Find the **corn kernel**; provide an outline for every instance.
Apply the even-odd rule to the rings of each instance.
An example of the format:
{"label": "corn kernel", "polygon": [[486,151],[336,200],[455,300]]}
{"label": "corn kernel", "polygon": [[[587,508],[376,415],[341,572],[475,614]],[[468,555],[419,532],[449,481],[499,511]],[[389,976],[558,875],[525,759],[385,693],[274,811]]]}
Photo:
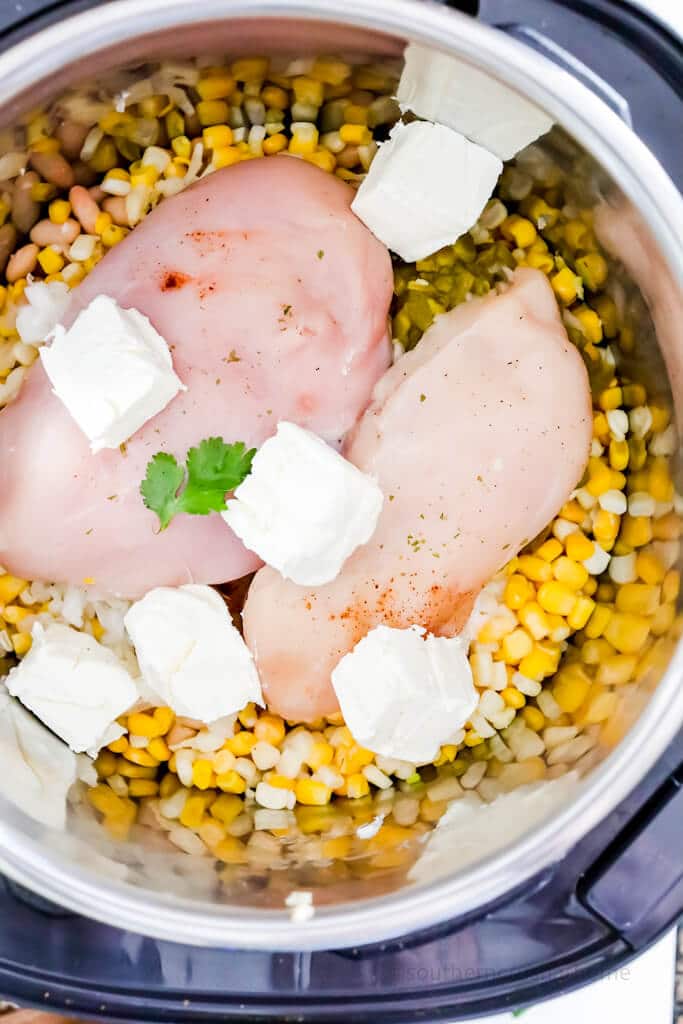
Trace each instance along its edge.
{"label": "corn kernel", "polygon": [[562,303],[569,306],[577,297],[579,293],[578,284],[580,280],[576,276],[568,267],[565,267],[551,277],[550,282],[555,293]]}
{"label": "corn kernel", "polygon": [[611,617],[604,632],[605,637],[615,648],[620,653],[629,654],[638,652],[643,648],[649,633],[649,623],[648,619],[635,614],[623,612],[614,612]]}
{"label": "corn kernel", "polygon": [[181,787],[180,781],[178,780],[177,776],[169,772],[162,779],[159,785],[159,795],[161,799],[166,799],[178,791]]}
{"label": "corn kernel", "polygon": [[636,571],[641,580],[646,583],[651,584],[661,584],[665,577],[666,571],[664,566],[659,558],[652,551],[641,551],[636,558]]}
{"label": "corn kernel", "polygon": [[310,752],[306,758],[306,764],[310,767],[312,771],[316,771],[321,767],[331,764],[334,758],[335,752],[333,747],[323,739],[313,744]]}
{"label": "corn kernel", "polygon": [[296,102],[304,104],[309,104],[316,107],[320,107],[324,99],[324,90],[323,83],[316,79],[305,76],[297,76],[292,81],[292,87]]}
{"label": "corn kernel", "polygon": [[575,250],[586,246],[582,245],[589,236],[589,231],[586,225],[580,219],[570,219],[564,226],[563,231],[564,237],[571,249]]}
{"label": "corn kernel", "polygon": [[201,790],[205,790],[215,784],[215,779],[212,762],[205,758],[198,758],[193,762],[192,769],[192,782],[195,787]]}
{"label": "corn kernel", "polygon": [[541,730],[545,724],[545,718],[542,712],[536,707],[530,706],[526,706],[522,713],[524,721],[529,728],[537,732]]}
{"label": "corn kernel", "polygon": [[576,562],[582,562],[591,558],[595,551],[595,544],[580,531],[575,531],[567,536],[565,543],[565,549],[568,558]]}
{"label": "corn kernel", "polygon": [[654,636],[662,636],[669,632],[674,623],[676,615],[676,608],[674,603],[663,603],[658,608],[651,620],[651,631]]}
{"label": "corn kernel", "polygon": [[573,590],[579,590],[584,585],[588,578],[588,572],[582,564],[574,561],[566,556],[562,556],[553,563],[553,574],[556,580],[565,584]]}
{"label": "corn kernel", "polygon": [[118,761],[115,755],[105,748],[99,752],[97,757],[94,762],[94,766],[97,772],[99,777],[104,778],[110,777],[116,773]]}
{"label": "corn kernel", "polygon": [[124,757],[133,764],[145,767],[157,767],[159,763],[149,752],[144,749],[139,748],[135,748],[129,745],[124,753]]}
{"label": "corn kernel", "polygon": [[24,618],[30,614],[30,610],[18,605],[8,605],[3,609],[2,616],[6,622],[13,625],[18,625]]}
{"label": "corn kernel", "polygon": [[263,140],[263,150],[265,154],[270,155],[280,152],[286,148],[288,143],[287,137],[282,133],[277,133]]}
{"label": "corn kernel", "polygon": [[345,123],[340,127],[339,132],[341,138],[344,143],[348,145],[368,145],[372,140],[372,134],[368,128],[363,125]]}
{"label": "corn kernel", "polygon": [[522,708],[526,702],[526,698],[519,690],[514,687],[505,687],[500,693],[500,695],[505,702],[507,706],[517,709]]}
{"label": "corn kernel", "polygon": [[230,825],[242,811],[244,807],[243,801],[239,796],[226,793],[221,793],[216,800],[212,802],[209,809],[209,813],[226,827]]}
{"label": "corn kernel", "polygon": [[171,143],[172,150],[176,156],[186,160],[190,159],[192,151],[192,144],[189,138],[183,134],[174,138]]}
{"label": "corn kernel", "polygon": [[221,147],[214,150],[212,154],[212,164],[215,169],[219,169],[239,163],[243,157],[239,150],[233,146]]}
{"label": "corn kernel", "polygon": [[214,100],[202,100],[198,102],[196,109],[197,117],[202,127],[223,124],[227,121],[230,113],[228,103],[223,99],[216,99]]}
{"label": "corn kernel", "polygon": [[552,569],[550,565],[541,558],[531,555],[523,555],[518,558],[517,565],[519,572],[531,580],[537,583],[543,583],[552,580]]}
{"label": "corn kernel", "polygon": [[665,575],[662,585],[662,597],[665,602],[672,602],[677,599],[680,589],[680,571],[671,568]]}
{"label": "corn kernel", "polygon": [[581,324],[584,333],[587,339],[594,344],[599,344],[603,338],[603,330],[600,318],[594,310],[585,305],[582,305],[572,312]]}
{"label": "corn kernel", "polygon": [[562,554],[563,550],[562,543],[554,537],[545,541],[535,552],[536,556],[541,558],[546,561],[551,562]]}
{"label": "corn kernel", "polygon": [[278,747],[284,738],[285,732],[285,728],[282,719],[268,713],[264,713],[259,716],[258,720],[254,726],[254,735],[258,741],[266,742]]}
{"label": "corn kernel", "polygon": [[680,516],[676,513],[672,512],[654,519],[652,523],[652,534],[654,539],[661,540],[674,540],[680,537],[682,530],[682,525]]}
{"label": "corn kernel", "polygon": [[591,252],[576,258],[576,270],[580,275],[586,287],[593,291],[597,291],[605,284],[608,273],[608,266],[606,261],[600,252]]}
{"label": "corn kernel", "polygon": [[589,478],[585,485],[586,490],[594,497],[599,497],[612,488],[613,483],[612,472],[609,466],[599,459],[589,461]]}
{"label": "corn kernel", "polygon": [[606,542],[614,541],[619,531],[620,523],[620,519],[619,515],[601,508],[596,515],[593,527],[593,532],[597,541],[604,547]]}
{"label": "corn kernel", "polygon": [[520,662],[519,669],[520,673],[525,676],[534,680],[539,681],[555,672],[557,665],[557,659],[544,649],[537,644],[533,651]]}
{"label": "corn kernel", "polygon": [[519,574],[513,574],[508,578],[504,594],[504,600],[507,606],[514,611],[518,610],[535,596],[535,589],[528,579]]}
{"label": "corn kernel", "polygon": [[649,490],[651,495],[659,502],[669,502],[673,500],[674,492],[673,482],[671,478],[667,459],[663,457],[658,457],[653,460],[650,470],[649,479]]}
{"label": "corn kernel", "polygon": [[295,794],[298,802],[307,805],[323,805],[328,803],[332,795],[329,787],[323,783],[312,779],[300,779],[296,781]]}
{"label": "corn kernel", "polygon": [[586,636],[590,639],[595,639],[602,637],[612,617],[613,612],[606,604],[597,604],[585,628]]}
{"label": "corn kernel", "polygon": [[231,836],[226,836],[223,840],[214,847],[212,851],[213,855],[219,860],[229,864],[243,864],[247,862],[248,858],[244,844],[238,838]]}
{"label": "corn kernel", "polygon": [[625,583],[619,587],[616,598],[616,607],[618,611],[629,612],[639,615],[653,615],[659,605],[661,593],[659,586],[645,583]]}
{"label": "corn kernel", "polygon": [[146,737],[151,739],[163,735],[164,730],[151,714],[143,713],[131,713],[127,719],[127,726],[129,733],[133,735]]}
{"label": "corn kernel", "polygon": [[280,110],[286,110],[290,103],[289,92],[285,89],[278,86],[269,85],[262,89],[261,98],[267,108],[274,108]]}
{"label": "corn kernel", "polygon": [[208,794],[193,794],[187,797],[179,818],[181,824],[187,828],[196,829],[200,826],[212,796]]}
{"label": "corn kernel", "polygon": [[5,604],[12,602],[28,585],[28,581],[24,579],[6,573],[0,576],[0,603]]}
{"label": "corn kernel", "polygon": [[297,781],[274,771],[267,774],[265,778],[269,785],[282,789],[294,790]]}
{"label": "corn kernel", "polygon": [[14,633],[11,639],[14,651],[16,655],[21,657],[27,653],[31,647],[32,641],[31,635],[27,633]]}
{"label": "corn kernel", "polygon": [[602,391],[599,397],[599,405],[602,410],[606,412],[620,408],[623,402],[623,393],[621,387],[615,386],[606,389]]}
{"label": "corn kernel", "polygon": [[202,101],[209,101],[224,100],[234,92],[236,84],[234,78],[230,75],[225,73],[210,75],[199,79],[196,85],[196,89]]}
{"label": "corn kernel", "polygon": [[108,744],[108,749],[114,753],[125,753],[129,745],[128,740],[126,736],[122,736]]}
{"label": "corn kernel", "polygon": [[113,169],[118,164],[119,155],[113,140],[109,138],[103,138],[99,143],[93,155],[88,162],[89,167],[96,172],[103,174]]}
{"label": "corn kernel", "polygon": [[578,525],[582,523],[585,517],[585,511],[580,504],[576,500],[572,500],[564,505],[560,511],[560,517],[568,520]]}
{"label": "corn kernel", "polygon": [[236,756],[248,756],[257,741],[256,735],[251,732],[242,730],[227,740],[225,746]]}
{"label": "corn kernel", "polygon": [[[153,779],[156,777],[157,769],[156,767],[133,763],[129,760],[122,760],[119,764],[118,769],[118,773],[126,778],[136,778]],[[126,752],[126,758],[128,753]]]}
{"label": "corn kernel", "polygon": [[519,628],[514,630],[503,638],[502,643],[502,649],[503,659],[510,664],[516,664],[533,650],[533,641],[531,637],[524,629]]}
{"label": "corn kernel", "polygon": [[161,737],[151,739],[147,746],[147,749],[151,756],[160,762],[166,761],[170,760],[171,752],[165,740]]}
{"label": "corn kernel", "polygon": [[218,788],[225,792],[238,794],[246,792],[246,782],[234,769],[227,772],[216,775],[216,784]]}
{"label": "corn kernel", "polygon": [[555,264],[552,255],[548,252],[539,252],[529,251],[526,257],[526,264],[531,267],[540,271],[547,275],[554,269]]}
{"label": "corn kernel", "polygon": [[567,624],[572,630],[577,631],[584,628],[591,617],[596,606],[596,602],[591,597],[583,595],[579,595],[573,609],[567,617]]}
{"label": "corn kernel", "polygon": [[101,235],[103,245],[108,248],[112,248],[124,239],[128,233],[127,229],[121,226],[112,224],[105,228]]}
{"label": "corn kernel", "polygon": [[593,665],[597,665],[604,659],[616,653],[612,645],[602,638],[587,639],[581,649],[581,659],[586,664]]}
{"label": "corn kernel", "polygon": [[652,538],[652,524],[650,519],[646,517],[632,517],[627,514],[622,517],[621,524],[620,539],[626,544],[633,548],[641,547],[649,543]]}
{"label": "corn kernel", "polygon": [[652,417],[652,428],[653,433],[660,433],[668,426],[671,416],[671,411],[667,406],[654,402],[650,402],[649,407]]}
{"label": "corn kernel", "polygon": [[233,140],[233,134],[232,130],[228,125],[222,124],[218,124],[204,129],[202,135],[204,145],[209,149],[213,150],[230,146]]}
{"label": "corn kernel", "polygon": [[90,804],[100,813],[104,815],[115,815],[121,812],[125,806],[125,798],[120,797],[107,785],[103,784],[99,784],[87,790],[87,798]]}
{"label": "corn kernel", "polygon": [[65,263],[64,257],[49,245],[38,253],[38,261],[43,270],[47,274],[58,273],[64,267]]}
{"label": "corn kernel", "polygon": [[550,613],[566,616],[571,612],[576,601],[576,594],[567,586],[563,583],[554,580],[542,584],[538,592],[538,602],[544,610]]}
{"label": "corn kernel", "polygon": [[289,152],[295,155],[307,156],[315,152],[318,145],[319,133],[317,128],[311,124],[299,122],[295,122],[292,126],[292,134],[289,144]]}
{"label": "corn kernel", "polygon": [[129,796],[138,798],[155,796],[158,794],[159,786],[155,780],[137,779],[131,779],[128,784]]}
{"label": "corn kernel", "polygon": [[466,746],[472,748],[484,743],[484,738],[479,735],[475,730],[472,729],[467,731],[464,738],[464,742]]}
{"label": "corn kernel", "polygon": [[332,173],[336,166],[336,158],[332,153],[325,149],[320,149],[315,152],[304,157],[306,161],[313,164],[328,173]]}
{"label": "corn kernel", "polygon": [[517,215],[513,215],[506,218],[500,228],[501,232],[505,238],[515,242],[516,247],[524,249],[530,247],[537,238],[537,233],[534,224],[529,220]]}
{"label": "corn kernel", "polygon": [[236,60],[231,66],[231,72],[234,78],[240,82],[245,82],[262,81],[266,76],[268,72],[269,60],[265,57],[250,57]]}
{"label": "corn kernel", "polygon": [[547,616],[542,607],[535,601],[530,601],[519,610],[518,615],[520,622],[536,641],[541,640],[548,636],[550,632],[551,626]]}

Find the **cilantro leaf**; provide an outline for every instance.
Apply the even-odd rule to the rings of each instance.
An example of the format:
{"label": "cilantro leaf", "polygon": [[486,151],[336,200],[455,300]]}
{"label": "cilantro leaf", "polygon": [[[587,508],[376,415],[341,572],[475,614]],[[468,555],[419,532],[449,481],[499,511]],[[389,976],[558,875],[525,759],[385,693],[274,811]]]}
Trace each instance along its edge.
{"label": "cilantro leaf", "polygon": [[177,492],[184,480],[185,473],[173,455],[160,452],[155,454],[148,464],[146,475],[140,486],[140,492],[142,496],[144,505],[158,515],[161,530],[165,529],[177,511],[178,501]]}
{"label": "cilantro leaf", "polygon": [[[186,471],[179,466],[174,456],[158,452],[148,464],[145,480],[141,484],[140,490],[145,506],[158,514],[161,530],[165,529],[173,517],[179,513],[206,515],[213,511],[221,511],[226,508],[225,495],[236,488],[248,475],[256,449],[247,450],[243,441],[228,445],[219,436],[202,440],[199,445],[190,449],[186,457]],[[179,488],[185,479],[187,484],[178,495]]]}

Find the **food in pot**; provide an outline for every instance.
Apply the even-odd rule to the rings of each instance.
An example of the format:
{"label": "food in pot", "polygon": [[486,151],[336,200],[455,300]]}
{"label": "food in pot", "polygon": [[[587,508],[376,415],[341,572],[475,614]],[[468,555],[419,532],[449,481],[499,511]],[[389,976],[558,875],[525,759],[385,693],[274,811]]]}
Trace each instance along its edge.
{"label": "food in pot", "polygon": [[[77,775],[87,780],[68,797],[97,817],[115,842],[165,834],[176,848],[218,859],[226,885],[288,864],[288,885],[312,863],[329,866],[335,878],[403,868],[452,800],[468,792],[487,802],[526,783],[587,770],[621,737],[681,626],[676,611],[681,503],[670,470],[677,443],[667,396],[649,393],[632,357],[640,351],[618,271],[609,265],[594,233],[591,207],[576,196],[559,166],[569,148],[529,146],[508,162],[476,222],[413,263],[394,256],[351,211],[354,197],[401,112],[395,100],[400,66],[317,58],[171,62],[69,93],[4,136],[0,168],[0,247],[6,268],[0,322],[1,562],[2,669],[8,675],[0,741],[8,759],[21,747],[40,781],[54,755],[54,787],[44,797],[57,803]],[[136,430],[125,401],[111,418],[133,432],[119,446],[93,453],[85,422],[60,387],[54,395],[38,353],[104,295],[119,324],[126,309],[147,318],[166,346],[182,389]],[[62,668],[80,647],[133,682],[134,702],[110,708],[86,735],[82,715],[60,721],[46,705],[73,699],[74,673],[45,671],[41,653],[54,635]],[[373,479],[383,498],[376,524],[370,507],[321,577],[298,585],[280,575],[339,527],[335,459]],[[324,472],[256,475],[257,461],[282,422],[317,435]],[[285,515],[276,550],[249,551],[228,526],[242,487],[249,498],[250,537],[271,536],[268,516]],[[391,658],[403,643],[411,646],[399,687],[402,723],[415,707],[414,728],[391,730]],[[428,672],[431,698],[448,709],[448,736],[433,735],[435,714],[420,716],[418,674]],[[103,742],[92,767],[34,721],[9,692],[15,692],[76,750]],[[472,138],[471,129],[442,108],[417,103],[412,112]],[[375,683],[380,698],[361,728],[356,724],[361,695]],[[352,694],[348,723],[338,709],[331,671],[344,665],[338,691]],[[295,535],[296,507],[320,509],[316,521]],[[104,395],[119,394],[122,380],[94,381]],[[376,641],[377,679],[369,678],[366,652]],[[516,150],[545,128],[536,123],[533,136],[504,141]],[[39,818],[36,786],[23,805]],[[495,133],[473,140],[496,154]]]}

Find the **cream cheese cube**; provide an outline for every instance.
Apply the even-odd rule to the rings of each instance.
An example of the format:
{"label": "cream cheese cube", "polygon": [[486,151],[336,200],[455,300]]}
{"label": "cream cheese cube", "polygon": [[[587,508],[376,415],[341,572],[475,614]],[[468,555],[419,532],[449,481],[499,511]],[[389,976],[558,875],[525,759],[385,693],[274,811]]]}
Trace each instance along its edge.
{"label": "cream cheese cube", "polygon": [[22,341],[26,344],[42,344],[55,328],[66,312],[70,301],[70,289],[66,283],[59,281],[45,282],[39,281],[27,285],[24,294],[27,303],[19,307],[16,317],[16,327]]}
{"label": "cream cheese cube", "polygon": [[357,742],[377,754],[418,764],[431,763],[441,747],[463,726],[477,706],[478,700],[467,655],[467,643],[459,637],[442,638],[426,635],[422,627],[414,626],[407,629],[396,629],[381,625],[369,632],[338,664],[332,673],[332,682],[346,724]]}
{"label": "cream cheese cube", "polygon": [[0,775],[0,793],[30,817],[52,828],[63,828],[65,824],[67,794],[77,777],[77,758],[69,748],[39,722],[2,688],[0,692],[0,761],[2,768]]}
{"label": "cream cheese cube", "polygon": [[101,747],[123,733],[115,720],[138,700],[138,692],[134,680],[113,652],[99,643],[91,636],[58,623],[44,627],[38,622],[33,629],[33,643],[29,652],[7,677],[7,689],[16,697],[76,753],[86,751],[94,756]]}
{"label": "cream cheese cube", "polygon": [[250,474],[236,490],[222,516],[246,546],[285,577],[300,585],[321,585],[335,579],[349,555],[373,535],[383,503],[383,494],[375,482],[314,434],[292,423],[280,422],[275,436],[265,442],[254,457]]}
{"label": "cream cheese cube", "polygon": [[179,714],[208,723],[241,710],[251,701],[263,705],[259,678],[252,655],[232,621],[228,608],[218,593],[211,586],[188,584],[176,588],[157,587],[131,606],[125,617],[126,630],[135,648],[143,680],[162,702]]}
{"label": "cream cheese cube", "polygon": [[553,121],[545,112],[505,84],[459,58],[411,42],[405,50],[405,62],[398,88],[397,99],[403,111],[410,110],[419,117],[450,127],[495,154],[502,160],[507,160],[551,128]]}
{"label": "cream cheese cube", "polygon": [[352,209],[380,241],[407,262],[421,259],[454,242],[476,222],[492,192],[502,169],[500,159],[453,130],[438,124],[417,121],[395,126],[387,142],[381,145],[352,203]]}
{"label": "cream cheese cube", "polygon": [[52,343],[41,349],[41,359],[54,393],[64,404],[77,425],[88,438],[93,453],[105,448],[116,448],[130,437],[146,422],[162,410],[184,386],[175,374],[168,345],[146,317],[136,309],[123,309],[110,297],[100,294],[78,315],[69,330],[58,324],[54,331]]}

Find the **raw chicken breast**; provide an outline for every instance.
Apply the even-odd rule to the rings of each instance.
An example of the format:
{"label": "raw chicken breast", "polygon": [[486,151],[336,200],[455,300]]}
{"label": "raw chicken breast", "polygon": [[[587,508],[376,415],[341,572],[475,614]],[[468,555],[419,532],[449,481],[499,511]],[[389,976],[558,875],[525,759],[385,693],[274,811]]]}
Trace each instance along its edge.
{"label": "raw chicken breast", "polygon": [[94,579],[96,588],[133,597],[157,586],[230,581],[260,565],[218,516],[179,516],[159,535],[157,516],[144,508],[138,489],[150,457],[161,449],[183,461],[188,448],[210,435],[257,446],[275,431],[278,420],[292,420],[337,445],[368,404],[374,385],[390,362],[387,316],[393,283],[389,253],[349,210],[353,191],[338,179],[302,161],[283,157],[251,161],[220,171],[163,204],[103,260],[74,294],[66,323],[101,292],[146,314],[171,347],[176,373],[188,388],[131,437],[124,451],[104,451],[92,456],[86,439],[52,391],[41,365],[35,364],[17,401],[0,414],[0,563],[19,576],[76,583]]}
{"label": "raw chicken breast", "polygon": [[552,290],[539,270],[518,270],[506,292],[472,301],[438,318],[416,348],[393,365],[376,387],[372,404],[345,445],[345,455],[363,471],[375,475],[386,499],[374,537],[350,558],[335,581],[318,588],[297,587],[266,566],[253,580],[244,611],[245,637],[256,658],[266,700],[271,708],[290,720],[311,720],[339,709],[329,676],[339,660],[372,628],[381,623],[402,629],[417,623],[436,635],[452,636],[463,627],[479,588],[555,515],[579,479],[588,459],[593,424],[588,379],[581,357],[565,333]]}

